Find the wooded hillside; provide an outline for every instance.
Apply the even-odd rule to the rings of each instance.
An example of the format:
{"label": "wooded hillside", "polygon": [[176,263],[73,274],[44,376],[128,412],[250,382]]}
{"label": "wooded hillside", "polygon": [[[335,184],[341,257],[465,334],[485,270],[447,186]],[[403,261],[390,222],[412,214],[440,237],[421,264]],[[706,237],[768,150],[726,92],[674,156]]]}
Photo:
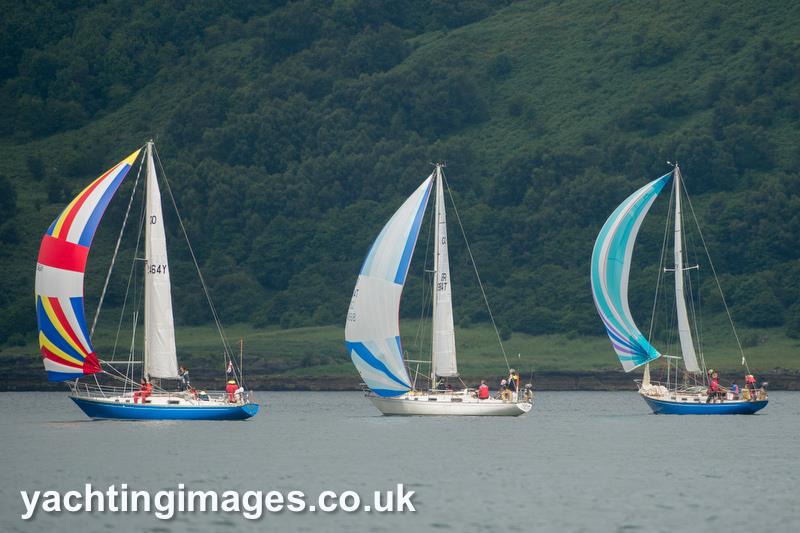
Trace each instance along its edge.
{"label": "wooded hillside", "polygon": [[[499,323],[510,332],[602,334],[589,292],[589,259],[596,234],[610,212],[633,190],[668,171],[665,160],[678,160],[736,321],[746,326],[779,327],[800,337],[800,7],[792,2],[631,2],[440,0],[251,2],[242,0],[111,2],[6,2],[0,26],[0,258],[0,344],[30,343],[36,328],[33,301],[34,265],[41,235],[73,193],[153,137],[223,321],[289,327],[343,323],[358,267],[382,224],[430,171],[430,161],[446,161],[448,180]],[[175,224],[172,262],[176,319],[184,325],[211,320]],[[91,256],[87,294],[92,312],[134,180],[128,179],[107,212]],[[649,316],[664,218],[645,225],[636,253],[643,268],[632,277],[631,292],[635,314]],[[451,247],[457,321],[463,326],[488,320],[465,251],[452,236]],[[129,231],[107,303],[112,308],[122,303],[136,235]],[[423,229],[403,308],[405,316],[418,316],[425,233]],[[712,279],[705,276],[701,288],[715,312]],[[653,208],[653,219],[666,212],[665,199]]]}

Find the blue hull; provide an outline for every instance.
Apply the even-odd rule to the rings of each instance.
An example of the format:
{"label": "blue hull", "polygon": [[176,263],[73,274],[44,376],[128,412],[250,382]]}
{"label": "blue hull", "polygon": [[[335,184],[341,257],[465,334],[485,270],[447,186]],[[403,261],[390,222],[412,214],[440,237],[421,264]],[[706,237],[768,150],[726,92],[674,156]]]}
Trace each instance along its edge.
{"label": "blue hull", "polygon": [[252,417],[259,411],[259,405],[251,403],[243,405],[214,407],[178,407],[135,404],[112,404],[105,402],[99,402],[84,398],[70,397],[86,415],[92,418],[132,420],[244,420]]}
{"label": "blue hull", "polygon": [[753,414],[767,406],[768,400],[742,402],[704,403],[691,403],[656,400],[645,396],[641,396],[651,408],[655,414],[701,415],[718,415]]}

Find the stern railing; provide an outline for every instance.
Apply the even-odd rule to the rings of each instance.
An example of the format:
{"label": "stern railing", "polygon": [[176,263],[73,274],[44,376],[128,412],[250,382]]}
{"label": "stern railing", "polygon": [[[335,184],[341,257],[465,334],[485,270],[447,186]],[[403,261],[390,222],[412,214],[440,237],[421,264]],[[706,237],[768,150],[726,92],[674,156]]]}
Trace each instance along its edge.
{"label": "stern railing", "polygon": [[[109,386],[70,381],[69,385],[72,395],[79,398],[94,399],[125,398],[132,398],[140,392],[129,387]],[[208,401],[213,401],[221,403],[230,403],[228,400],[229,396],[226,391],[207,391],[194,389],[194,391],[172,391],[154,390],[149,396],[154,396],[178,399],[201,402]],[[238,400],[234,404],[241,405],[253,402],[252,391],[246,390],[235,395]]]}

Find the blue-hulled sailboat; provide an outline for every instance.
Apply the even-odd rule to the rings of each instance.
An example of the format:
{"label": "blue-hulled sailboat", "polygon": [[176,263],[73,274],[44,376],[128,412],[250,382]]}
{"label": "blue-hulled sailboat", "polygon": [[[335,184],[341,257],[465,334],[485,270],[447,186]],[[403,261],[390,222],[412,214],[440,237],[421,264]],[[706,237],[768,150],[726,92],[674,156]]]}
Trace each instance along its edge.
{"label": "blue-hulled sailboat", "polygon": [[[755,378],[751,375],[732,320],[730,322],[747,374],[743,391],[727,390],[719,385],[715,371],[706,368],[702,350],[696,348],[686,300],[686,288],[691,286],[686,277],[687,272],[698,271],[699,267],[687,265],[684,249],[684,233],[681,195],[683,191],[680,167],[675,163],[672,171],[646,185],[631,195],[615,210],[602,227],[594,246],[591,264],[591,285],[595,304],[613,347],[626,373],[644,364],[644,374],[639,384],[639,393],[656,414],[752,414],[767,406],[768,399],[765,384],[756,389]],[[675,312],[680,356],[661,354],[642,333],[635,324],[628,303],[628,282],[634,245],[640,227],[657,196],[672,181],[672,203],[674,207],[673,268],[659,270],[659,282],[662,273],[672,271],[674,275]],[[666,360],[666,382],[655,382],[650,380],[650,362],[659,358]],[[721,288],[706,248],[706,254],[721,294]],[[665,232],[662,264],[667,242],[668,222]],[[684,370],[679,377],[678,371],[682,361]]]}
{"label": "blue-hulled sailboat", "polygon": [[[49,381],[69,382],[72,399],[89,417],[119,419],[223,420],[247,419],[255,415],[259,407],[241,384],[241,357],[238,368],[222,335],[225,357],[227,361],[226,376],[231,386],[227,392],[196,391],[183,379],[183,390],[177,390],[180,377],[177,361],[172,308],[170,275],[160,191],[157,177],[153,142],[148,142],[143,149],[139,149],[95,180],[75,197],[48,228],[41,242],[37,264],[35,285],[39,344]],[[135,360],[134,342],[139,311],[135,309],[133,317],[133,337],[128,358],[119,361],[99,359],[93,347],[94,325],[89,329],[84,312],[84,274],[93,237],[107,206],[138,159],[139,169],[109,271],[110,277],[143,167],[146,175],[142,222],[145,232],[142,285],[144,310],[144,339],[143,360]],[[138,235],[131,273],[136,272],[139,250]],[[108,276],[94,317],[96,323],[108,283]],[[212,312],[220,334],[222,333],[216,313]],[[142,377],[141,385],[134,377],[135,373]]]}

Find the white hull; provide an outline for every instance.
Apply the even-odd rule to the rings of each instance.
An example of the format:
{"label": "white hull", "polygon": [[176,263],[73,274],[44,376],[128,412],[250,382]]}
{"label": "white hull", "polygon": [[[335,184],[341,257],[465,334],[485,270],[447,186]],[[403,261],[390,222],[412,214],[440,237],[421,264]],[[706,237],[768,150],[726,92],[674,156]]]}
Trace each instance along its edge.
{"label": "white hull", "polygon": [[411,392],[398,397],[381,397],[370,393],[366,395],[383,415],[393,415],[416,416],[424,415],[433,416],[518,416],[529,412],[532,408],[532,400],[515,402],[491,398],[484,400],[477,399],[472,394],[459,391],[454,393],[419,393]]}

